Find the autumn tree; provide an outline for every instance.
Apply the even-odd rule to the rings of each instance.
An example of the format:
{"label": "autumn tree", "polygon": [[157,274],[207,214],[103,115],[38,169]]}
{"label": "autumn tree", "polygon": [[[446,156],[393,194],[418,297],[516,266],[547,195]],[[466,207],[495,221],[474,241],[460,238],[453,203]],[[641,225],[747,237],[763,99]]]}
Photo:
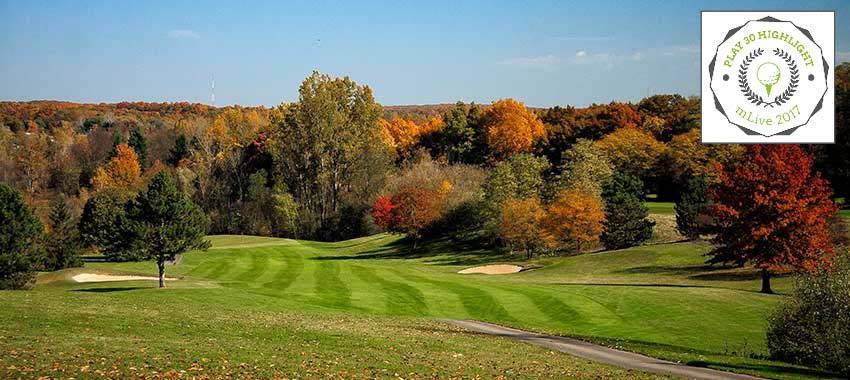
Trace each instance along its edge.
{"label": "autumn tree", "polygon": [[96,190],[110,189],[131,190],[140,184],[140,170],[137,153],[126,144],[119,144],[115,147],[116,153],[104,166],[96,169],[92,177],[91,182],[92,187]]}
{"label": "autumn tree", "polygon": [[723,168],[720,176],[721,182],[711,188],[708,193],[712,203],[707,210],[714,219],[711,231],[716,235],[712,240],[716,248],[710,252],[710,263],[733,263],[739,265],[751,263],[761,270],[762,280],[761,293],[772,293],[770,278],[772,273],[791,269],[811,272],[828,263],[834,254],[828,231],[828,218],[835,214],[837,208],[830,199],[831,193],[828,183],[812,170],[812,157],[797,145],[748,145],[743,159],[734,165]]}
{"label": "autumn tree", "polygon": [[371,209],[371,216],[376,224],[381,227],[387,229],[396,224],[395,215],[396,215],[394,211],[397,207],[397,205],[393,204],[390,196],[379,196],[375,201]]}
{"label": "autumn tree", "polygon": [[413,120],[402,118],[396,116],[388,120],[383,119],[379,120],[379,127],[389,136],[391,144],[399,158],[404,159],[410,158],[416,145],[419,141],[421,132],[419,127]]}
{"label": "autumn tree", "polygon": [[483,116],[483,124],[487,132],[487,143],[493,160],[497,161],[505,159],[517,153],[530,152],[536,140],[545,139],[546,133],[542,123],[533,112],[529,111],[523,104],[512,99],[502,99],[493,103],[485,112]]}
{"label": "autumn tree", "polygon": [[638,177],[644,177],[653,166],[658,158],[664,150],[664,145],[656,140],[655,138],[646,132],[634,127],[627,127],[616,130],[596,143],[600,150],[602,150],[611,162],[620,172]]}
{"label": "autumn tree", "polygon": [[539,197],[543,192],[545,186],[544,173],[550,168],[546,159],[527,154],[518,154],[505,161],[499,162],[492,170],[483,187],[488,201],[500,207],[501,202],[510,198],[523,199],[531,197]]}
{"label": "autumn tree", "polygon": [[598,241],[599,237],[603,230],[603,224],[605,217],[602,203],[598,195],[581,188],[573,188],[560,191],[552,203],[548,205],[547,210],[546,227],[556,241],[575,252],[581,252],[583,248]]}
{"label": "autumn tree", "polygon": [[153,179],[147,188],[127,204],[127,233],[123,236],[128,240],[127,244],[143,259],[155,261],[158,267],[160,288],[165,287],[165,262],[174,260],[176,256],[192,249],[207,249],[210,243],[204,239],[209,222],[204,212],[184,194],[178,191],[171,177],[162,170]]}
{"label": "autumn tree", "polygon": [[441,204],[441,200],[437,189],[432,188],[423,183],[408,183],[400,186],[393,195],[391,199],[391,204],[395,205],[391,212],[393,216],[392,220],[391,229],[397,231],[406,233],[413,238],[413,249],[416,249],[418,240],[421,238],[421,231],[431,223],[440,218]]}
{"label": "autumn tree", "polygon": [[601,241],[607,249],[621,249],[640,244],[651,238],[654,222],[648,219],[648,210],[642,201],[644,194],[643,185],[639,178],[624,174],[617,174],[603,185],[602,197],[605,211],[605,221]]}
{"label": "autumn tree", "polygon": [[32,209],[26,205],[20,193],[3,184],[0,184],[0,289],[17,289],[27,287],[33,278],[39,262],[38,241],[43,233],[43,227],[34,214]]}
{"label": "autumn tree", "polygon": [[666,171],[677,184],[684,185],[690,178],[699,177],[706,179],[710,183],[716,182],[718,175],[715,163],[725,165],[740,160],[744,149],[742,145],[732,144],[702,144],[699,129],[693,129],[685,133],[674,136],[667,144],[664,155],[659,159],[663,160]]}
{"label": "autumn tree", "polygon": [[555,239],[546,225],[547,214],[538,197],[531,197],[526,199],[508,199],[501,205],[498,229],[498,236],[509,248],[512,252],[516,250],[521,250],[526,252],[528,258],[532,258],[536,253],[553,249],[556,244]]}

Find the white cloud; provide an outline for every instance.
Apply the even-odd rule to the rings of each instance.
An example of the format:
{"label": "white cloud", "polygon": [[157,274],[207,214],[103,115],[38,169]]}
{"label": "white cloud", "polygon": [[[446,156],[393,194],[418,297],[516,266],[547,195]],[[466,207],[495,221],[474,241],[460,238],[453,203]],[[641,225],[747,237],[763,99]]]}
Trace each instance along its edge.
{"label": "white cloud", "polygon": [[580,50],[576,52],[576,57],[579,58],[585,57],[587,56],[587,52],[583,50]]}
{"label": "white cloud", "polygon": [[681,46],[675,46],[660,48],[652,48],[648,50],[660,53],[661,55],[670,57],[674,56],[678,56],[695,54],[699,54],[700,51],[698,46],[694,45],[683,45]]}
{"label": "white cloud", "polygon": [[500,64],[530,68],[548,68],[557,65],[561,60],[553,55],[546,55],[544,56],[511,58],[500,62]]}
{"label": "white cloud", "polygon": [[171,38],[177,38],[196,39],[200,39],[201,37],[197,32],[190,30],[181,30],[172,30],[168,31],[168,36]]}
{"label": "white cloud", "polygon": [[844,52],[836,52],[836,62],[839,63],[846,62],[850,61],[850,51],[846,51]]}

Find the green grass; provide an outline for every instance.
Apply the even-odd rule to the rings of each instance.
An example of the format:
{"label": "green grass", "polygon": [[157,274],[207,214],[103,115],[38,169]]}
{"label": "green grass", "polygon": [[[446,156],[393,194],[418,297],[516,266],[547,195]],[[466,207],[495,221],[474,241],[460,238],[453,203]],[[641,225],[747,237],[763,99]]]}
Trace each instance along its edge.
{"label": "green grass", "polygon": [[[154,282],[75,284],[64,280],[77,270],[44,276],[33,292],[0,291],[0,377],[20,377],[20,368],[33,368],[22,377],[44,375],[55,361],[70,373],[116,365],[120,374],[189,370],[196,360],[210,374],[258,372],[266,377],[278,370],[283,377],[316,369],[315,376],[366,377],[442,378],[504,375],[509,378],[598,378],[600,373],[611,378],[653,378],[639,373],[622,371],[514,342],[464,333],[429,319],[435,317],[479,319],[537,331],[572,336],[679,361],[778,378],[830,378],[829,374],[759,358],[765,356],[764,319],[783,297],[758,294],[758,277],[754,270],[707,267],[703,264],[708,245],[696,243],[665,244],[563,258],[543,258],[527,263],[518,258],[500,256],[436,241],[411,254],[406,242],[394,236],[378,235],[337,243],[327,243],[233,236],[212,236],[212,250],[186,254],[178,266],[168,268],[168,275],[181,277],[166,290],[153,289]],[[458,275],[457,270],[484,262],[512,262],[539,265],[539,269],[504,276]],[[89,263],[86,271],[154,273],[151,263]],[[786,293],[791,287],[791,278],[776,278],[773,289]]]}
{"label": "green grass", "polygon": [[645,201],[644,204],[649,210],[649,214],[674,215],[675,213],[674,207],[676,202],[665,202],[649,201]]}

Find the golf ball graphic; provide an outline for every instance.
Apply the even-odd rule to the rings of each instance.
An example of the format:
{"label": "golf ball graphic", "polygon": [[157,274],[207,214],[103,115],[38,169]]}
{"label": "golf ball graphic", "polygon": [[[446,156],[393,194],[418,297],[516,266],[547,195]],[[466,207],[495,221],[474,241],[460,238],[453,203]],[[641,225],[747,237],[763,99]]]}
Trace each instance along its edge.
{"label": "golf ball graphic", "polygon": [[771,62],[766,62],[759,66],[756,73],[759,82],[764,85],[768,96],[770,96],[772,86],[778,83],[781,75],[779,67],[775,64]]}

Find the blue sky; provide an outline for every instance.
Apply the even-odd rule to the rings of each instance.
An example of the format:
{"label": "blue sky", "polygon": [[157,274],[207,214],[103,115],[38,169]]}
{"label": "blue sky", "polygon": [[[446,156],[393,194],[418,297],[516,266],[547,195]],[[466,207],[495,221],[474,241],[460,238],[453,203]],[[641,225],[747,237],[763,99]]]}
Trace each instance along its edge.
{"label": "blue sky", "polygon": [[348,75],[357,82],[371,86],[378,101],[386,105],[446,103],[461,100],[482,103],[509,96],[535,106],[574,105],[636,100],[655,93],[699,94],[699,21],[700,9],[811,9],[836,11],[837,60],[850,61],[850,1],[728,1],[724,2],[668,1],[593,1],[579,2],[557,1],[370,1],[238,2],[190,1],[0,1],[0,100],[50,99],[83,102],[152,101],[184,101],[210,103],[210,77],[216,78],[216,104],[273,105],[297,99],[297,85],[314,69],[337,76]]}

